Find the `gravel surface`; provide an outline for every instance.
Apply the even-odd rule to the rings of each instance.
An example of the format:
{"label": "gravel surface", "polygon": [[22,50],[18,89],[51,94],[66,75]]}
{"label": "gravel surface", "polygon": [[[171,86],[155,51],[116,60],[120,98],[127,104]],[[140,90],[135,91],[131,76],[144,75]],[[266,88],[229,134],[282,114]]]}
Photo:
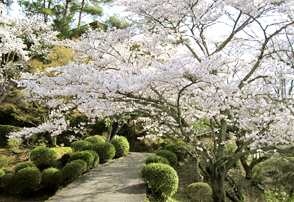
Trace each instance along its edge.
{"label": "gravel surface", "polygon": [[49,202],[145,202],[146,198],[146,186],[141,178],[141,169],[147,157],[154,154],[146,153],[130,153],[131,155],[103,164],[93,169],[89,172],[85,174],[63,189],[59,193],[47,201]]}

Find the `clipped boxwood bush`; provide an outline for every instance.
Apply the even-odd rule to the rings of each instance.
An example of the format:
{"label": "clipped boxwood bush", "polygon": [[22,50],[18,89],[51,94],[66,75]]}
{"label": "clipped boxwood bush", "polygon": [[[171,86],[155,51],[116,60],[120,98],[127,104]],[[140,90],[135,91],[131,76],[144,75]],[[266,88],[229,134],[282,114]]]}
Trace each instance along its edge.
{"label": "clipped boxwood bush", "polygon": [[46,147],[36,147],[38,148],[34,148],[31,152],[31,156],[30,154],[31,161],[41,170],[43,170],[45,169],[53,166],[55,162],[57,157],[56,152]]}
{"label": "clipped boxwood bush", "polygon": [[145,163],[145,164],[156,163],[161,163],[165,164],[170,165],[169,161],[164,157],[160,156],[156,156],[156,155],[154,156],[150,156],[146,158]]}
{"label": "clipped boxwood bush", "polygon": [[106,138],[104,136],[98,135],[93,135],[95,136],[91,136],[84,139],[84,140],[89,142],[93,144],[100,142],[106,142]]}
{"label": "clipped boxwood bush", "polygon": [[195,182],[197,183],[190,184],[187,188],[187,194],[193,201],[206,202],[212,202],[212,190],[209,184],[201,182]]}
{"label": "clipped boxwood bush", "polygon": [[78,152],[77,152],[70,156],[69,161],[70,162],[74,160],[79,159],[84,160],[87,164],[87,168],[89,171],[90,167],[91,169],[94,163],[94,156],[88,151],[80,151]]}
{"label": "clipped boxwood bush", "polygon": [[178,188],[178,183],[179,181],[177,173],[172,167],[166,164],[160,163],[151,163],[147,165],[144,165],[141,171],[141,175],[144,181],[147,183],[149,188],[151,188],[151,192],[154,194],[159,194],[163,196],[171,196],[175,193]]}
{"label": "clipped boxwood bush", "polygon": [[3,168],[3,167],[8,165],[8,159],[5,155],[1,155],[0,153],[0,169]]}
{"label": "clipped boxwood bush", "polygon": [[110,143],[106,142],[100,142],[93,145],[93,150],[99,155],[101,163],[102,162],[107,161],[107,160],[111,160],[115,155],[116,151],[114,146]]}
{"label": "clipped boxwood bush", "polygon": [[99,156],[95,151],[91,150],[85,150],[88,152],[92,154],[94,158],[94,160],[93,164],[91,168],[93,168],[99,165]]}
{"label": "clipped boxwood bush", "polygon": [[115,157],[119,157],[126,156],[128,153],[130,149],[129,143],[126,137],[122,136],[119,136],[121,137],[115,138],[110,142],[114,145],[116,151],[115,156]]}
{"label": "clipped boxwood bush", "polygon": [[71,146],[71,148],[75,151],[73,152],[88,150],[92,150],[92,143],[89,142],[84,140],[77,140],[79,141],[72,142],[70,146]]}
{"label": "clipped boxwood bush", "polygon": [[18,164],[17,164],[14,169],[15,173],[16,173],[20,170],[24,168],[31,167],[36,167],[36,165],[30,162],[23,162]]}
{"label": "clipped boxwood bush", "polygon": [[62,170],[62,174],[64,179],[67,180],[73,180],[77,178],[78,177],[83,174],[83,168],[81,164],[77,162],[69,162],[71,163],[67,163]]}
{"label": "clipped boxwood bush", "polygon": [[48,168],[42,171],[42,183],[45,189],[46,188],[48,190],[56,190],[62,182],[62,174],[60,170],[56,168]]}
{"label": "clipped boxwood bush", "polygon": [[82,167],[83,173],[87,172],[88,168],[88,166],[86,162],[84,160],[80,159],[77,159],[70,162],[72,162],[79,163]]}
{"label": "clipped boxwood bush", "polygon": [[11,173],[6,173],[2,178],[2,182],[4,186],[5,191],[8,193],[14,193],[16,188],[15,186],[16,182],[15,178],[15,174]]}
{"label": "clipped boxwood bush", "polygon": [[178,161],[183,162],[186,157],[187,153],[185,149],[186,143],[181,141],[176,144],[170,144],[166,145],[165,150],[168,150],[176,154]]}
{"label": "clipped boxwood bush", "polygon": [[19,170],[15,175],[15,179],[18,191],[23,195],[27,195],[32,193],[36,191],[38,189],[42,179],[42,177],[41,173],[38,168],[34,167],[29,167]]}
{"label": "clipped boxwood bush", "polygon": [[161,150],[157,152],[156,151],[156,155],[164,157],[169,161],[170,165],[174,167],[176,164],[177,166],[177,158],[176,154],[170,151],[166,150]]}

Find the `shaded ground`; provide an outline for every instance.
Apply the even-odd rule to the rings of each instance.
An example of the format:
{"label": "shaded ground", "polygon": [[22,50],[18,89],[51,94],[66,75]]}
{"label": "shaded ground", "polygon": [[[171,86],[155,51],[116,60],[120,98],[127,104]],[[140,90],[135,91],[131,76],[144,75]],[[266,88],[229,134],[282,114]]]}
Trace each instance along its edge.
{"label": "shaded ground", "polygon": [[146,186],[141,179],[141,169],[144,163],[146,158],[153,154],[145,153],[131,153],[131,155],[106,163],[97,167],[93,169],[89,172],[85,174],[63,189],[56,195],[47,201],[50,202],[97,202],[95,201],[104,202],[144,202],[146,199]]}

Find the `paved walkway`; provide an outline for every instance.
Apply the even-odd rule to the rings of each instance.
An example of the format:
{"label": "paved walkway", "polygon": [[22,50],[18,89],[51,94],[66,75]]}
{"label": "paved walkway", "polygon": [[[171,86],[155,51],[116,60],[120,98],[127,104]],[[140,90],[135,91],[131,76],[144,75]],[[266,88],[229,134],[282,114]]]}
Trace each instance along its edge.
{"label": "paved walkway", "polygon": [[49,202],[146,202],[146,187],[141,178],[141,169],[146,158],[153,154],[145,153],[131,153],[131,155],[103,164],[93,169],[89,172],[85,174],[63,189],[59,193],[47,201]]}

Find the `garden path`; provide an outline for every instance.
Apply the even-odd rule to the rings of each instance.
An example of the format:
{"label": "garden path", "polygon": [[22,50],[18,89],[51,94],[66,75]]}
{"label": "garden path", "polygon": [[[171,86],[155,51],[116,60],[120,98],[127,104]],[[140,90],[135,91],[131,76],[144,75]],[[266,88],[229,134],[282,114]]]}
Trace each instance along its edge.
{"label": "garden path", "polygon": [[63,189],[57,194],[47,201],[50,202],[117,202],[146,202],[146,186],[141,178],[141,170],[146,158],[153,154],[147,153],[130,153],[131,155],[103,164],[93,169],[85,174]]}

